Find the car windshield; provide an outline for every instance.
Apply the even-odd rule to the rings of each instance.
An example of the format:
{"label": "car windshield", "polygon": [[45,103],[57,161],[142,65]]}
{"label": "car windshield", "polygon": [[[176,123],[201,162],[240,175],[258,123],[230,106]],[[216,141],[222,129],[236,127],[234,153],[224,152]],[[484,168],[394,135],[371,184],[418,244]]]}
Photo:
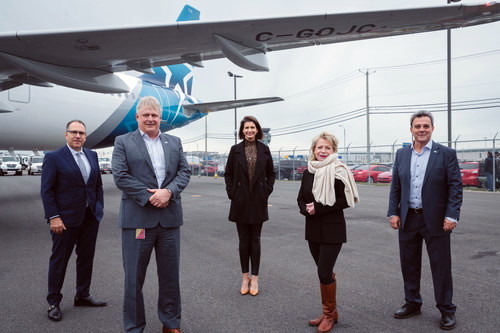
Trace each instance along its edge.
{"label": "car windshield", "polygon": [[2,158],[3,162],[18,162],[19,160],[19,158],[17,157],[6,156]]}
{"label": "car windshield", "polygon": [[460,169],[470,170],[473,169],[477,169],[479,168],[479,164],[477,163],[460,163]]}
{"label": "car windshield", "polygon": [[368,165],[362,165],[360,166],[354,170],[358,171],[367,170],[368,170]]}
{"label": "car windshield", "polygon": [[99,162],[109,162],[110,160],[110,158],[99,158],[99,160],[98,158]]}
{"label": "car windshield", "polygon": [[32,163],[43,163],[43,157],[33,157],[32,159]]}

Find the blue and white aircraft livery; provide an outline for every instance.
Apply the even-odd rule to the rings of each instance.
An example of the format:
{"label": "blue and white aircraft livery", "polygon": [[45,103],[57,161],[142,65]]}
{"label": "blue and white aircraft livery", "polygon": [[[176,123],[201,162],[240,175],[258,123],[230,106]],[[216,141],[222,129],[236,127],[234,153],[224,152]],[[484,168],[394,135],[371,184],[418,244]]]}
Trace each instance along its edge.
{"label": "blue and white aircraft livery", "polygon": [[0,149],[15,150],[51,150],[61,145],[61,128],[69,119],[81,119],[86,122],[88,135],[86,146],[92,148],[112,146],[116,136],[136,129],[135,108],[140,97],[150,95],[157,97],[163,106],[161,132],[184,126],[203,117],[209,112],[279,101],[280,97],[274,97],[202,103],[192,96],[192,66],[203,67],[203,62],[212,59],[226,58],[242,68],[254,71],[269,71],[266,56],[268,52],[301,47],[456,28],[489,23],[500,20],[500,4],[489,2],[477,5],[446,5],[435,7],[382,11],[227,21],[199,22],[199,11],[186,5],[175,24],[130,26],[117,28],[0,32]]}

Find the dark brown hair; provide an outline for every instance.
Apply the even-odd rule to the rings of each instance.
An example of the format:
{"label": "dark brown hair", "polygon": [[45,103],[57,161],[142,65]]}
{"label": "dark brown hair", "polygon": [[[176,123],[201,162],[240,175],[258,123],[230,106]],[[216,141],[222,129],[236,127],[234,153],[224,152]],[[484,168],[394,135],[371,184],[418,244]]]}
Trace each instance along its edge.
{"label": "dark brown hair", "polygon": [[252,116],[246,116],[241,120],[238,135],[239,135],[239,139],[244,140],[245,136],[243,133],[244,124],[247,122],[252,122],[254,123],[256,127],[258,132],[256,135],[256,139],[258,140],[262,140],[264,136],[260,124],[256,118]]}

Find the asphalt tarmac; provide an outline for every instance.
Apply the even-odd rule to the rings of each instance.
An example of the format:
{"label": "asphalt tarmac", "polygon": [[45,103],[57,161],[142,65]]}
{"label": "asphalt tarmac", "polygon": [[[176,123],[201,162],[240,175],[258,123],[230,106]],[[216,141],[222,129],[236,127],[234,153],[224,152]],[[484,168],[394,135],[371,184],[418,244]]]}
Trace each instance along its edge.
{"label": "asphalt tarmac", "polygon": [[[186,333],[236,332],[240,333],[315,332],[315,328],[307,326],[307,321],[321,313],[318,277],[304,237],[304,220],[296,207],[296,196],[300,182],[278,181],[270,200],[270,220],[264,224],[262,235],[262,257],[260,277],[260,294],[256,297],[239,295],[241,276],[238,257],[236,226],[227,220],[229,201],[225,194],[223,179],[193,177],[190,184],[183,194],[184,224],[181,229],[181,290],[183,306],[182,331]],[[75,255],[71,259],[66,276],[61,306],[63,321],[55,323],[48,320],[46,309],[47,273],[51,242],[39,194],[40,176],[7,176],[0,179],[0,332],[122,332],[123,272],[121,254],[121,233],[116,221],[121,192],[115,187],[111,175],[103,175],[105,196],[105,216],[99,232],[91,293],[97,298],[106,300],[109,306],[102,308],[77,308],[72,305],[75,288]],[[397,232],[389,227],[386,216],[389,187],[359,185],[361,203],[345,211],[348,225],[348,242],[343,247],[335,267],[338,283],[338,301],[339,323],[334,327],[334,332],[439,332],[439,311],[435,308],[432,283],[427,256],[424,250],[421,292],[424,300],[421,315],[403,320],[393,318],[392,313],[404,303],[403,286],[399,263]],[[461,221],[452,236],[454,302],[458,307],[456,314],[458,325],[454,332],[498,332],[500,321],[500,299],[499,276],[500,193],[465,191]],[[157,282],[155,262],[153,255],[144,287],[147,317],[146,332],[162,332],[157,315]]]}

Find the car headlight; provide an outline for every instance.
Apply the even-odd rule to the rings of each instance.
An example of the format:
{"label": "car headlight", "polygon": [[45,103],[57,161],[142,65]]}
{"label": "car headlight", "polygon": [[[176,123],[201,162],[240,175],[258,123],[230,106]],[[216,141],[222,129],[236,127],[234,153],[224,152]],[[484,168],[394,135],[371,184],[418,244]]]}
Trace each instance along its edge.
{"label": "car headlight", "polygon": [[0,165],[0,167],[2,170],[6,170],[8,168],[4,165]]}
{"label": "car headlight", "polygon": [[32,166],[31,169],[32,171],[36,171],[38,169],[37,166]]}

